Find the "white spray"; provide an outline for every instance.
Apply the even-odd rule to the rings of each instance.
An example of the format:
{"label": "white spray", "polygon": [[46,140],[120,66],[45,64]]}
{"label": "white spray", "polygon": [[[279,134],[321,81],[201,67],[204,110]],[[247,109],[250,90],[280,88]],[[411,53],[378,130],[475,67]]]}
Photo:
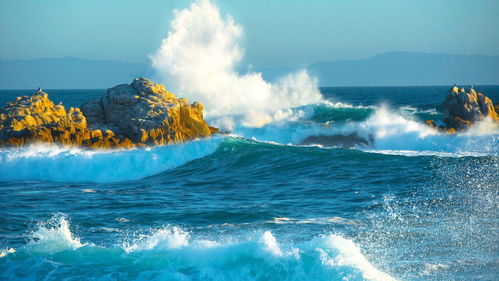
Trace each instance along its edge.
{"label": "white spray", "polygon": [[174,17],[171,23],[170,30],[157,52],[150,56],[153,65],[168,88],[174,88],[178,93],[191,99],[201,101],[205,106],[205,112],[208,117],[219,117],[225,115],[238,115],[243,116],[242,121],[244,125],[257,127],[273,121],[288,117],[291,113],[290,108],[318,102],[321,98],[316,79],[311,78],[305,70],[286,76],[274,84],[265,81],[260,73],[251,72],[244,74],[239,74],[236,70],[236,65],[241,61],[244,51],[239,44],[243,31],[230,15],[223,17],[220,13],[219,8],[208,0],[199,0],[191,4],[188,9],[174,11]]}

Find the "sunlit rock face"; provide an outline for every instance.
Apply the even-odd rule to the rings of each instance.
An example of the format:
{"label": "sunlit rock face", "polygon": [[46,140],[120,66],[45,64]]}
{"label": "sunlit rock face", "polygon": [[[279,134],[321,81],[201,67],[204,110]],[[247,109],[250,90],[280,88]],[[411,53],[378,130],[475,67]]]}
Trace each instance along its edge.
{"label": "sunlit rock face", "polygon": [[48,94],[40,90],[30,96],[19,97],[0,110],[0,145],[7,146],[22,146],[26,144],[42,142],[91,147],[92,148],[107,148],[118,147],[131,148],[136,146],[172,144],[210,136],[214,128],[210,128],[203,118],[203,107],[201,103],[195,102],[191,104],[184,98],[179,98],[165,90],[163,85],[154,83],[144,78],[135,79],[131,84],[122,84],[109,89],[100,99],[88,101],[80,108],[70,108],[67,112],[63,105],[56,105],[48,98]]}
{"label": "sunlit rock face", "polygon": [[90,128],[107,129],[113,130],[118,134],[126,136],[135,143],[158,144],[168,144],[186,141],[201,137],[206,137],[211,135],[210,129],[203,118],[203,107],[201,103],[195,102],[191,104],[184,98],[178,98],[173,94],[167,91],[163,85],[153,83],[143,77],[135,80],[130,84],[122,84],[109,89],[100,99],[90,101],[82,105],[82,112],[87,118]]}
{"label": "sunlit rock face", "polygon": [[448,129],[462,130],[469,127],[475,123],[483,120],[489,118],[497,122],[499,121],[499,117],[496,111],[493,103],[491,99],[481,93],[478,93],[471,87],[467,93],[463,88],[460,89],[455,85],[448,94],[444,102],[444,115],[445,113],[444,122]]}

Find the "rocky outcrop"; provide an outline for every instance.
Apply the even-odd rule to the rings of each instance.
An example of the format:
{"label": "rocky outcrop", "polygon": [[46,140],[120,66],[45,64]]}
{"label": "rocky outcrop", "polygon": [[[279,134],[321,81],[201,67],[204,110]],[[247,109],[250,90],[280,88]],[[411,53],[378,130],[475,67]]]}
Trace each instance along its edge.
{"label": "rocky outcrop", "polygon": [[467,93],[463,88],[460,89],[455,85],[448,94],[444,102],[443,109],[444,107],[444,122],[446,125],[447,129],[454,129],[457,131],[465,129],[479,121],[489,118],[495,121],[499,121],[499,117],[496,111],[493,103],[491,99],[481,93],[478,93],[471,87]]}
{"label": "rocky outcrop", "polygon": [[100,99],[90,101],[82,105],[81,109],[71,107],[67,112],[63,105],[55,105],[48,97],[47,93],[40,90],[31,96],[18,97],[15,101],[9,102],[0,112],[0,145],[7,146],[22,146],[27,144],[40,142],[82,146],[94,148],[105,148],[120,147],[129,148],[137,146],[171,144],[210,136],[212,132],[216,132],[216,128],[209,127],[203,118],[203,107],[201,103],[195,102],[191,104],[184,98],[179,98],[165,90],[163,85],[154,83],[144,78],[135,79],[131,84],[122,84],[109,89]]}
{"label": "rocky outcrop", "polygon": [[481,93],[478,93],[471,87],[467,93],[464,88],[459,89],[456,85],[449,92],[443,104],[444,116],[443,125],[437,126],[433,120],[426,120],[425,124],[437,130],[450,134],[456,133],[456,131],[462,130],[467,128],[478,122],[488,118],[489,119],[499,123],[499,116],[497,112],[499,111],[499,104],[494,105],[491,99]]}
{"label": "rocky outcrop", "polygon": [[191,140],[197,138],[211,136],[211,130],[203,118],[203,104],[196,102],[189,104],[188,99],[177,97],[165,89],[163,85],[153,83],[145,78],[135,79],[131,84],[122,84],[109,89],[100,99],[90,101],[82,105],[81,110],[86,117],[91,128],[113,130],[116,134],[127,136],[135,143],[156,144],[169,144]]}

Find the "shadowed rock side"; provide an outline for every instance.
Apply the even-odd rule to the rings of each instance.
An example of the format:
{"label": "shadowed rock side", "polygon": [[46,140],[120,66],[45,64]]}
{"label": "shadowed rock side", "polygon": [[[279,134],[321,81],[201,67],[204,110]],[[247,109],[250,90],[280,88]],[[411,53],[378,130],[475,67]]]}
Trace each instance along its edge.
{"label": "shadowed rock side", "polygon": [[300,144],[303,145],[320,145],[328,147],[339,147],[350,148],[356,146],[369,146],[374,140],[367,140],[361,137],[356,133],[352,133],[347,135],[339,135],[327,136],[323,135],[317,136],[310,136],[303,140]]}
{"label": "shadowed rock side", "polygon": [[110,88],[99,100],[92,100],[82,105],[82,108],[70,108],[67,112],[63,105],[54,105],[46,93],[40,90],[31,96],[18,97],[15,101],[9,102],[0,112],[0,145],[7,146],[22,146],[26,144],[42,142],[69,145],[84,146],[92,148],[109,148],[116,147],[131,148],[137,146],[171,144],[210,136],[212,132],[216,132],[216,128],[210,128],[203,118],[203,105],[197,101],[190,105],[185,97],[177,99],[176,96],[166,91],[163,85],[154,83],[144,78],[135,79],[130,85],[124,84]]}
{"label": "shadowed rock side", "polygon": [[[495,106],[490,98],[481,93],[478,93],[471,87],[467,93],[464,88],[459,89],[456,85],[449,92],[443,104],[444,116],[444,121],[445,125],[438,128],[439,130],[451,133],[465,129],[480,121],[488,118],[496,122],[499,122],[499,117],[497,112],[498,106]],[[432,127],[437,129],[434,121],[428,120],[425,123]]]}

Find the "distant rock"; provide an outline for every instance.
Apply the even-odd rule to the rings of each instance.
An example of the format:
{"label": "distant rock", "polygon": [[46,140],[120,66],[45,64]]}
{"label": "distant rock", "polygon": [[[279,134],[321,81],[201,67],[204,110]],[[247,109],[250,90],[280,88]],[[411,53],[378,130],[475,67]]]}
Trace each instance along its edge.
{"label": "distant rock", "polygon": [[136,146],[172,144],[210,136],[212,132],[216,132],[216,128],[209,127],[203,118],[203,105],[197,101],[190,105],[186,98],[178,98],[174,95],[166,91],[163,85],[154,83],[144,78],[134,79],[130,85],[124,84],[110,88],[99,100],[92,100],[82,105],[81,109],[71,107],[67,112],[63,105],[56,105],[48,98],[48,94],[40,89],[31,96],[18,97],[15,101],[10,102],[0,110],[0,145],[7,146],[22,146],[26,144],[42,142],[81,146],[93,148],[109,148],[116,147],[131,148]]}
{"label": "distant rock", "polygon": [[444,122],[446,125],[447,129],[454,129],[457,131],[465,129],[478,122],[488,118],[495,121],[499,121],[499,117],[496,111],[493,103],[491,99],[481,93],[478,93],[471,87],[467,93],[463,88],[459,89],[456,85],[449,92],[444,102],[443,109],[444,107]]}
{"label": "distant rock", "polygon": [[321,145],[327,147],[339,147],[350,148],[356,146],[368,146],[374,143],[373,139],[368,140],[359,136],[357,133],[352,133],[347,135],[339,135],[327,136],[323,135],[315,136],[310,136],[303,140],[300,144],[303,145]]}

